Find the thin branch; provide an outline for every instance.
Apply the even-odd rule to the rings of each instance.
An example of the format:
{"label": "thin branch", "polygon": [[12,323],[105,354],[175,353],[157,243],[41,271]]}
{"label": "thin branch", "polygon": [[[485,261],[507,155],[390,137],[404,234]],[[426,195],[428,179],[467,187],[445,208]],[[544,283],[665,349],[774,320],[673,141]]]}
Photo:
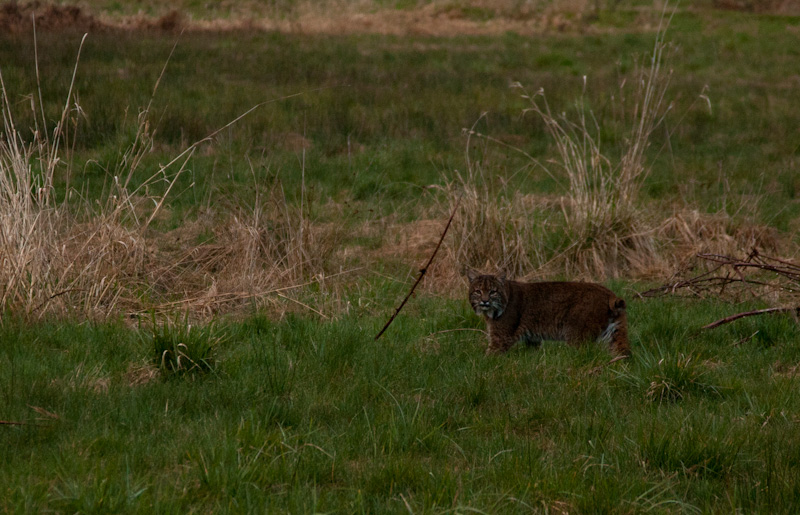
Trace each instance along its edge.
{"label": "thin branch", "polygon": [[[762,286],[777,290],[793,292],[800,288],[800,267],[787,261],[772,257],[762,255],[754,248],[746,259],[742,260],[723,255],[711,254],[696,254],[697,258],[714,264],[713,268],[696,276],[674,282],[640,293],[639,297],[650,297],[668,294],[675,294],[678,290],[687,289],[699,297],[704,293],[716,295],[722,295],[729,285]],[[775,279],[764,280],[765,275]],[[752,271],[749,277],[745,274]],[[752,274],[760,274],[753,278]]]}
{"label": "thin branch", "polygon": [[26,422],[22,422],[8,421],[0,420],[0,425],[19,426],[28,425],[32,425]]}
{"label": "thin branch", "polygon": [[793,312],[798,316],[800,316],[800,307],[795,307],[793,308],[770,308],[745,312],[732,315],[716,321],[701,328],[702,329],[712,329],[717,327],[734,321],[742,318],[772,313],[788,313]]}
{"label": "thin branch", "polygon": [[421,270],[415,282],[406,296],[382,329],[375,337],[375,341],[379,339],[387,329],[402,309],[412,295],[424,276],[427,272],[430,266],[439,250],[444,239],[449,229],[460,204],[461,197],[458,198],[448,221],[434,250],[425,266]]}

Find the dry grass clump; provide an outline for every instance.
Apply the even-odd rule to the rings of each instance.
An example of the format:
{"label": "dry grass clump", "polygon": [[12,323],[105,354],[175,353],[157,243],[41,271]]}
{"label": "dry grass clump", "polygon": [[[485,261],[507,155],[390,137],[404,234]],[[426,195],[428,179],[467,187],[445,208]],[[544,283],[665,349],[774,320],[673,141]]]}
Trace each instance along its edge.
{"label": "dry grass clump", "polygon": [[[671,75],[662,64],[667,45],[663,38],[669,20],[664,20],[647,63],[638,67],[632,79],[633,92],[626,92],[624,80],[614,101],[615,122],[622,124],[626,131],[617,156],[611,156],[601,148],[601,126],[582,95],[576,104],[574,114],[553,114],[542,89],[534,94],[522,93],[531,105],[526,111],[533,113],[544,123],[558,157],[547,164],[555,163],[559,169],[552,170],[535,158],[520,151],[563,186],[565,194],[555,201],[532,203],[504,189],[493,189],[482,170],[468,160],[469,172],[465,175],[457,173],[446,189],[450,208],[460,196],[462,203],[451,230],[450,253],[456,269],[464,265],[486,269],[502,269],[517,277],[540,274],[597,279],[616,277],[665,277],[688,258],[698,253],[734,254],[753,248],[774,252],[778,247],[776,231],[727,214],[705,215],[682,207],[664,219],[653,215],[660,210],[643,207],[640,192],[649,173],[648,152],[651,136],[672,108],[666,97]],[[468,138],[477,135],[488,141],[497,141],[469,129]]]}
{"label": "dry grass clump", "polygon": [[279,181],[275,180],[264,195],[258,188],[253,205],[236,205],[213,226],[211,242],[197,244],[199,234],[191,234],[191,228],[177,246],[151,228],[200,142],[193,144],[165,165],[147,171],[142,159],[153,149],[154,133],[148,120],[149,104],[140,114],[136,134],[114,169],[109,171],[111,185],[97,198],[87,199],[68,183],[63,192],[56,192],[56,176],[69,159],[62,156],[71,109],[81,109],[69,93],[60,120],[49,135],[45,115],[32,99],[36,127],[31,135],[23,134],[15,124],[11,101],[0,72],[0,102],[3,124],[0,134],[0,312],[35,318],[48,314],[96,318],[149,311],[212,313],[272,293],[286,292],[311,279],[324,278],[339,232],[336,226],[313,226],[305,214],[306,206],[292,207],[287,201]]}
{"label": "dry grass clump", "polygon": [[14,126],[7,96],[3,90],[4,131],[0,139],[0,280],[1,284],[0,309],[34,315],[46,312],[78,312],[94,315],[108,312],[132,287],[132,282],[145,279],[149,255],[144,237],[147,219],[139,225],[126,222],[136,218],[130,198],[124,198],[116,209],[101,208],[101,212],[89,217],[80,217],[71,212],[66,201],[60,200],[53,186],[54,175],[58,159],[57,144],[44,141],[37,135],[32,143],[26,143]]}
{"label": "dry grass clump", "polygon": [[663,221],[656,233],[659,239],[669,243],[676,257],[692,257],[697,254],[735,255],[743,251],[757,248],[772,254],[776,253],[780,246],[778,231],[772,227],[744,222],[726,213],[707,214],[694,209],[685,208],[676,211],[673,215]]}
{"label": "dry grass clump", "polygon": [[[328,274],[341,234],[340,228],[333,225],[312,224],[301,208],[290,205],[277,178],[265,194],[258,192],[252,205],[240,204],[226,209],[221,220],[216,220],[210,228],[211,234],[206,243],[180,248],[171,269],[170,291],[183,291],[183,306],[197,311],[213,313],[243,305],[260,305],[273,302],[278,298],[291,300],[290,292],[300,285],[307,284],[309,280],[319,282]],[[197,239],[190,236],[185,240]]]}
{"label": "dry grass clump", "polygon": [[601,147],[599,123],[582,98],[577,102],[577,119],[571,119],[564,113],[554,116],[541,89],[535,95],[523,94],[532,106],[525,111],[535,113],[544,123],[555,145],[559,159],[558,163],[568,181],[567,192],[563,206],[567,230],[572,243],[564,252],[568,271],[599,277],[606,277],[653,268],[661,259],[658,246],[650,221],[639,204],[639,193],[649,171],[646,161],[646,152],[650,143],[650,137],[671,108],[665,99],[671,73],[663,71],[662,58],[667,45],[664,41],[665,27],[658,32],[648,66],[640,66],[634,77],[635,90],[630,105],[625,105],[625,82],[621,84],[619,113],[623,113],[628,130],[621,155],[616,160],[605,154]]}
{"label": "dry grass clump", "polygon": [[533,112],[543,121],[557,151],[559,171],[553,172],[530,155],[533,164],[542,168],[564,186],[565,194],[560,201],[561,223],[549,230],[567,232],[566,242],[549,249],[541,244],[545,235],[544,220],[555,220],[552,214],[543,220],[541,213],[527,211],[512,197],[504,196],[499,199],[480,183],[472,171],[466,180],[458,176],[459,189],[466,202],[458,225],[460,233],[455,244],[458,261],[480,267],[485,259],[496,260],[502,255],[503,262],[492,264],[506,268],[512,275],[554,263],[569,276],[603,278],[648,273],[664,265],[654,223],[640,205],[639,193],[649,171],[646,161],[646,152],[653,132],[664,118],[671,107],[664,101],[670,77],[662,68],[662,59],[666,46],[663,27],[658,33],[648,66],[640,66],[634,78],[635,90],[629,103],[622,83],[618,110],[628,130],[619,158],[608,157],[601,147],[599,123],[582,97],[576,105],[577,119],[572,119],[565,114],[553,115],[542,90],[532,95],[522,92],[531,105],[525,112]]}
{"label": "dry grass clump", "polygon": [[[507,191],[498,192],[485,178],[479,167],[472,165],[466,176],[456,172],[453,178],[444,188],[446,206],[451,211],[459,204],[444,247],[445,259],[436,265],[432,275],[438,276],[449,275],[450,280],[456,280],[464,266],[476,267],[487,271],[504,270],[513,276],[518,277],[538,268],[545,262],[544,246],[540,236],[547,224],[545,220],[538,220],[528,207],[523,196]],[[440,268],[450,270],[449,274],[442,272]]]}
{"label": "dry grass clump", "polygon": [[[73,313],[94,318],[138,305],[139,294],[152,276],[155,259],[146,239],[147,229],[162,208],[177,179],[182,174],[193,151],[192,147],[132,187],[134,177],[142,174],[141,165],[143,157],[153,148],[153,136],[148,120],[149,106],[141,112],[135,138],[123,154],[110,187],[94,202],[89,202],[68,185],[64,194],[56,192],[56,175],[67,160],[61,157],[68,135],[66,128],[76,123],[70,114],[81,109],[71,96],[75,73],[60,119],[50,134],[47,119],[33,99],[31,105],[36,125],[31,135],[25,134],[15,126],[11,100],[0,73],[1,99],[3,125],[0,139],[0,310],[26,316],[39,316],[45,313]],[[162,194],[152,196],[148,192],[157,181],[167,185]]]}

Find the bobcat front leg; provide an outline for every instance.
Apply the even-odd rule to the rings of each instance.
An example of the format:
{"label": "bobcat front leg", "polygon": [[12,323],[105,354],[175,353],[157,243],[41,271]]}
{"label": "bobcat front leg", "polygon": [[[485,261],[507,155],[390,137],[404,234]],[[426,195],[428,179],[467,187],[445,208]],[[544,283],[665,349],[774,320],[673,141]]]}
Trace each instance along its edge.
{"label": "bobcat front leg", "polygon": [[518,340],[513,335],[509,335],[504,332],[490,329],[489,334],[489,345],[486,351],[486,355],[495,354],[501,354],[507,352],[510,348]]}

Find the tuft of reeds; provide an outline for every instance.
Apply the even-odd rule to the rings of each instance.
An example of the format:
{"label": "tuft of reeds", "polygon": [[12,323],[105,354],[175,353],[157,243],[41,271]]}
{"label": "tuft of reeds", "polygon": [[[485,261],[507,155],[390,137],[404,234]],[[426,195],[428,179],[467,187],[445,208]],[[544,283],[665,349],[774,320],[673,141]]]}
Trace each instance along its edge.
{"label": "tuft of reeds", "polygon": [[664,53],[668,46],[664,38],[670,20],[663,18],[647,65],[640,65],[634,75],[635,90],[632,97],[632,106],[625,105],[625,81],[620,85],[619,112],[628,128],[621,155],[615,159],[607,155],[602,147],[600,123],[585,100],[586,80],[584,76],[584,94],[576,103],[576,119],[571,118],[565,113],[553,114],[542,89],[530,95],[518,84],[531,106],[524,111],[535,113],[543,122],[554,143],[559,159],[558,164],[569,182],[562,207],[571,245],[564,252],[568,272],[577,275],[586,274],[597,277],[617,276],[624,272],[650,269],[660,260],[659,247],[650,221],[640,205],[640,191],[649,173],[647,156],[651,135],[660,125],[672,106],[665,100],[671,73],[665,70],[663,64]]}
{"label": "tuft of reeds", "polygon": [[151,321],[152,325],[143,338],[148,341],[152,353],[152,364],[165,376],[172,374],[179,375],[212,372],[217,364],[214,355],[216,347],[225,340],[225,337],[215,324],[195,325],[190,322],[187,312],[182,317],[177,316],[159,324],[154,314]]}

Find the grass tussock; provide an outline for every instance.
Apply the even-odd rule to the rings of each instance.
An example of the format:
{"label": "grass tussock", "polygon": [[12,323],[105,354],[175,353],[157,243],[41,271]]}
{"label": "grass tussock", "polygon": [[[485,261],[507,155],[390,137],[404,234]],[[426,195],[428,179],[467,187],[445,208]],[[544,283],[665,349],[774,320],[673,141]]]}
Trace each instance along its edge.
{"label": "grass tussock", "polygon": [[[543,168],[566,191],[559,201],[559,213],[544,219],[525,206],[519,195],[497,194],[491,190],[478,166],[467,161],[470,169],[466,177],[457,173],[449,192],[450,204],[456,196],[465,199],[453,250],[457,261],[474,266],[502,267],[515,274],[553,264],[570,276],[603,278],[646,273],[663,267],[663,259],[655,230],[656,224],[641,206],[640,191],[649,172],[647,159],[651,136],[670,110],[666,97],[670,74],[664,71],[662,61],[666,46],[663,29],[658,32],[648,66],[639,66],[631,81],[636,87],[629,101],[624,80],[620,87],[617,111],[626,132],[620,155],[614,158],[606,154],[602,146],[600,125],[584,95],[575,104],[576,119],[552,112],[543,90],[529,95],[519,83],[514,86],[523,90],[523,98],[531,104],[523,113],[534,113],[543,123],[555,149],[557,171],[550,171],[546,165],[523,151],[535,166]],[[567,235],[559,242],[547,242],[546,230]],[[546,220],[560,220],[555,227],[546,228]],[[470,129],[467,136],[481,135]]]}
{"label": "grass tussock", "polygon": [[181,317],[175,317],[159,324],[153,316],[151,328],[145,337],[153,354],[152,364],[165,376],[203,373],[215,371],[216,361],[214,356],[216,347],[226,338],[215,324],[199,325],[194,325],[189,321],[188,313]]}
{"label": "grass tussock", "polygon": [[185,237],[177,249],[168,243],[170,236],[153,228],[200,142],[191,145],[165,164],[152,169],[144,165],[145,157],[154,150],[155,131],[149,122],[152,102],[141,112],[133,139],[109,174],[110,178],[98,199],[80,193],[81,185],[71,184],[66,126],[68,121],[77,130],[74,112],[81,110],[70,90],[61,118],[49,135],[45,115],[33,99],[31,105],[37,126],[31,135],[15,126],[12,100],[0,76],[3,129],[0,140],[0,310],[26,317],[40,317],[47,314],[66,315],[95,319],[154,310],[162,312],[191,310],[204,316],[274,293],[289,289],[314,277],[323,277],[339,231],[333,226],[312,226],[304,206],[292,207],[277,179],[262,192],[257,184],[255,199],[251,205],[240,204],[221,214],[222,221],[214,222],[212,242],[196,243],[200,235],[191,233],[191,227],[181,227]]}
{"label": "grass tussock", "polygon": [[667,21],[658,32],[648,64],[639,66],[631,80],[634,88],[629,101],[625,80],[621,83],[618,97],[620,120],[627,129],[621,154],[615,158],[608,156],[602,148],[601,127],[584,97],[577,101],[575,120],[566,114],[553,114],[542,89],[532,95],[524,92],[523,97],[531,103],[525,111],[534,113],[543,122],[559,157],[556,162],[567,180],[567,191],[562,203],[566,231],[571,242],[562,254],[569,274],[602,277],[616,277],[622,273],[637,272],[654,268],[661,260],[658,243],[652,230],[652,224],[641,205],[640,191],[649,173],[647,154],[652,135],[671,109],[666,97],[671,75],[663,66],[664,53],[668,46],[664,41]]}
{"label": "grass tussock", "polygon": [[[79,112],[80,108],[70,89],[60,120],[49,135],[44,112],[32,101],[31,106],[37,125],[32,135],[25,134],[15,125],[11,97],[2,83],[3,132],[0,136],[0,212],[2,220],[0,280],[3,284],[0,309],[29,316],[40,316],[46,313],[75,313],[93,318],[106,316],[123,306],[136,305],[136,292],[149,277],[152,261],[146,235],[148,227],[159,213],[175,183],[184,170],[192,149],[188,150],[133,186],[134,178],[142,173],[140,167],[143,156],[152,149],[152,135],[148,120],[149,107],[141,112],[135,138],[123,155],[110,187],[94,202],[85,199],[67,184],[64,192],[57,191],[58,175],[69,158],[63,150],[68,139],[67,123],[75,123],[73,110]],[[167,184],[164,193],[150,196],[149,189],[160,180]]]}
{"label": "grass tussock", "polygon": [[478,267],[485,270],[505,270],[515,276],[522,276],[542,266],[545,259],[545,250],[538,236],[547,225],[546,220],[538,220],[529,210],[524,197],[504,188],[499,192],[478,166],[473,166],[467,174],[455,173],[452,181],[447,184],[444,190],[449,210],[457,209],[447,240],[449,244],[445,247],[446,257],[439,267],[450,271],[450,279],[461,273],[464,266]]}
{"label": "grass tussock", "polygon": [[[214,313],[244,304],[260,306],[288,296],[298,285],[322,281],[329,270],[341,233],[338,226],[313,223],[300,207],[292,205],[287,199],[280,181],[275,177],[264,192],[256,185],[256,195],[251,205],[241,202],[222,208],[221,220],[214,220],[209,228],[211,235],[207,241],[188,248],[182,247],[173,267],[173,288],[182,286],[190,290],[184,306],[202,312]],[[193,232],[192,228],[182,228],[183,239],[197,239],[198,226]]]}

